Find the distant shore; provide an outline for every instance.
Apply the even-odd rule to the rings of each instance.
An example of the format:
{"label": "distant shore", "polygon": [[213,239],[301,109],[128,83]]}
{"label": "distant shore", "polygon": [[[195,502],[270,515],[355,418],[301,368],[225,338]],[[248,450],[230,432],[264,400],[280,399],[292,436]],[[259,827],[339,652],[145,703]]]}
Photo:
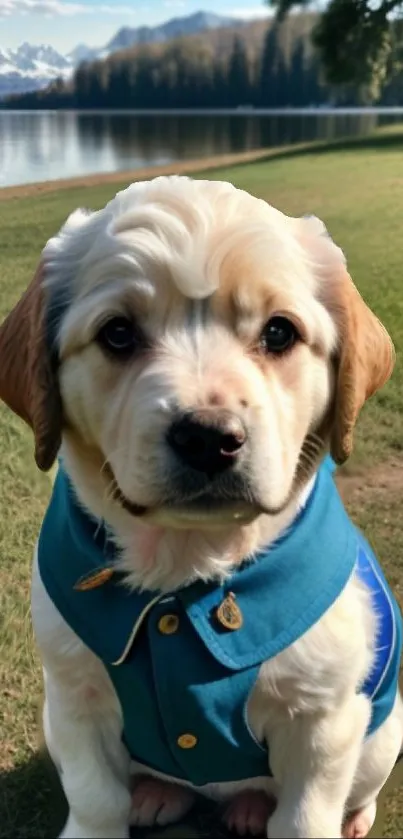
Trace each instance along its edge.
{"label": "distant shore", "polygon": [[250,116],[312,116],[335,115],[367,115],[371,114],[390,115],[403,115],[403,105],[379,106],[342,106],[322,105],[298,107],[256,107],[247,105],[230,108],[169,108],[161,109],[145,108],[141,109],[131,108],[43,108],[14,108],[0,101],[0,113],[76,113],[82,115],[129,115],[141,117],[182,117],[237,116],[241,117]]}

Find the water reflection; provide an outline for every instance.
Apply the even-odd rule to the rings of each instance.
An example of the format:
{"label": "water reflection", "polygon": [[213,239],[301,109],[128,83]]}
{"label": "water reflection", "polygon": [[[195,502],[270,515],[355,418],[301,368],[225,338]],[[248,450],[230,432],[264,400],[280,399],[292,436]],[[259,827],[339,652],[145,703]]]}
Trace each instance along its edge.
{"label": "water reflection", "polygon": [[19,112],[0,112],[0,185],[7,185],[55,179],[169,163],[180,160],[320,139],[323,140],[365,133],[386,122],[402,121],[402,115],[385,117],[376,113],[354,114],[323,114],[277,115],[141,116],[129,113]]}

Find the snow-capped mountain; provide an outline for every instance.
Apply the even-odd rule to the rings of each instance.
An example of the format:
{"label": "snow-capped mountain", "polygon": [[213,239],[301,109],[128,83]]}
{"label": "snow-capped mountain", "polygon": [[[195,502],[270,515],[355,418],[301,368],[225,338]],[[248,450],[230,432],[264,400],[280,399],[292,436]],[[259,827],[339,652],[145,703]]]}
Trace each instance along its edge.
{"label": "snow-capped mountain", "polygon": [[25,42],[15,50],[0,49],[0,96],[37,89],[45,86],[58,77],[65,77],[72,69],[71,61],[48,45],[35,46]]}
{"label": "snow-capped mountain", "polygon": [[122,27],[105,46],[94,48],[81,43],[66,55],[62,55],[49,45],[35,46],[25,42],[16,50],[0,49],[0,98],[10,94],[26,92],[44,87],[58,77],[66,78],[80,62],[105,58],[118,50],[127,48],[137,44],[163,42],[180,36],[196,34],[205,30],[234,25],[240,26],[243,21],[201,11],[182,18],[175,18],[155,27],[143,26],[135,28]]}

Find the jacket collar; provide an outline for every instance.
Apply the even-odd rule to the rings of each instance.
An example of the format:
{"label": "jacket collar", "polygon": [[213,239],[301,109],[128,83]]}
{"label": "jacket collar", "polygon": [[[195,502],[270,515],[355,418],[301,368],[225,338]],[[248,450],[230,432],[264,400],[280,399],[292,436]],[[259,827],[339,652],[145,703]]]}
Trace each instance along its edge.
{"label": "jacket collar", "polygon": [[[186,613],[194,629],[215,659],[226,668],[236,670],[251,666],[277,655],[310,628],[334,601],[346,583],[354,567],[357,553],[357,542],[354,529],[347,517],[332,478],[333,463],[326,459],[318,471],[314,489],[293,523],[276,542],[241,566],[224,584],[197,582],[172,594],[170,600]],[[82,639],[105,662],[119,666],[127,659],[146,616],[157,602],[170,598],[158,592],[129,591],[115,568],[116,548],[105,526],[91,517],[79,504],[67,475],[61,466],[56,479],[52,497],[43,525],[39,542],[39,564],[41,575],[48,592],[66,619],[75,628],[78,622]],[[235,605],[241,625],[230,629],[220,620],[218,611],[229,596]]]}

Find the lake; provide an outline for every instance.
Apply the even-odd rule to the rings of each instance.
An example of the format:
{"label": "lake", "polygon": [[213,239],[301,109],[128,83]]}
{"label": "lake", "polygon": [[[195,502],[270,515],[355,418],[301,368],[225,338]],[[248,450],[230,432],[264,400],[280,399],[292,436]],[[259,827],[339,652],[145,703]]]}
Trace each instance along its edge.
{"label": "lake", "polygon": [[403,108],[379,109],[353,109],[337,110],[329,109],[278,112],[245,109],[232,112],[158,113],[120,112],[50,112],[0,111],[0,186],[14,185],[139,168],[146,166],[170,164],[176,161],[220,154],[225,154],[306,141],[331,139],[368,133],[380,125],[403,121]]}

